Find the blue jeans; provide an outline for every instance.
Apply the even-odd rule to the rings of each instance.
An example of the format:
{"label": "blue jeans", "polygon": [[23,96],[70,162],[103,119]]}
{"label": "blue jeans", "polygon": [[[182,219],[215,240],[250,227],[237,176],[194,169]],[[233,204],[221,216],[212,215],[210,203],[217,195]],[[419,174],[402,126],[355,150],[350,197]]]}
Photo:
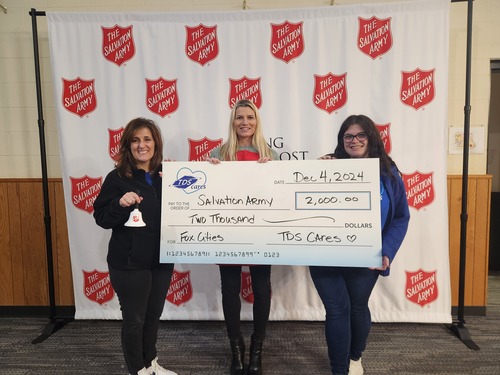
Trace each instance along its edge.
{"label": "blue jeans", "polygon": [[310,273],[318,293],[324,305],[326,312],[325,332],[331,369],[333,374],[348,374],[350,359],[358,360],[364,351],[371,326],[371,315],[368,305],[368,301],[379,275],[378,271],[366,268],[344,267],[328,267],[310,266]]}

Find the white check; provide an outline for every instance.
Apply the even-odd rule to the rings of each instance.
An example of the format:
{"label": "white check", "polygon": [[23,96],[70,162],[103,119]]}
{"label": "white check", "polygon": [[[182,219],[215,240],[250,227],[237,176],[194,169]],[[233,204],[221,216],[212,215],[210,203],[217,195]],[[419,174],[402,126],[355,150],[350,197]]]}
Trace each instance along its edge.
{"label": "white check", "polygon": [[165,263],[229,264],[320,265],[376,267],[381,265],[380,185],[378,159],[344,159],[338,160],[283,161],[258,162],[225,162],[215,165],[205,162],[163,162],[162,217],[160,262]]}

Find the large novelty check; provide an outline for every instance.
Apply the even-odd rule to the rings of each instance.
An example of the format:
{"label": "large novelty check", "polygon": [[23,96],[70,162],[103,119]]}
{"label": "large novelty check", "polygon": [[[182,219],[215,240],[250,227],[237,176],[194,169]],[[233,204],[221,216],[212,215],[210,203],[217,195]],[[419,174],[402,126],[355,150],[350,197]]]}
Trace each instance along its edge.
{"label": "large novelty check", "polygon": [[205,162],[163,162],[163,173],[161,245],[160,262],[165,263],[321,265],[356,266],[381,266],[380,192],[379,159],[343,159],[338,160],[283,161],[258,162],[225,162],[215,165]]}

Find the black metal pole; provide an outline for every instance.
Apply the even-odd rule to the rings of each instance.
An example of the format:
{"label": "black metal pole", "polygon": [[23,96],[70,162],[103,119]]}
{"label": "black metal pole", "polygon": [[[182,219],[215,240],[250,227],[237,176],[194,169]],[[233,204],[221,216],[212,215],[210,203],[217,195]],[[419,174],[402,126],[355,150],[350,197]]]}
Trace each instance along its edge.
{"label": "black metal pole", "polygon": [[466,245],[467,225],[468,215],[467,211],[468,193],[468,170],[469,152],[470,118],[471,107],[470,104],[471,68],[472,34],[472,22],[473,0],[468,0],[467,23],[466,72],[466,85],[465,96],[464,119],[463,159],[462,192],[461,219],[460,242],[459,286],[457,318],[458,322],[452,325],[451,329],[464,344],[469,348],[473,350],[480,350],[479,346],[473,342],[465,325],[464,314],[464,303],[466,259]]}
{"label": "black metal pole", "polygon": [[33,344],[40,343],[49,337],[66,323],[68,319],[57,319],[57,312],[55,298],[55,288],[53,262],[51,222],[49,199],[48,179],[46,153],[42,99],[38,41],[37,22],[36,15],[45,15],[32,8],[30,13],[32,20],[33,42],[37,101],[38,113],[38,121],[41,161],[44,210],[45,237],[46,241],[47,266],[48,278],[49,306],[50,309],[49,316],[50,321],[39,337],[32,341]]}

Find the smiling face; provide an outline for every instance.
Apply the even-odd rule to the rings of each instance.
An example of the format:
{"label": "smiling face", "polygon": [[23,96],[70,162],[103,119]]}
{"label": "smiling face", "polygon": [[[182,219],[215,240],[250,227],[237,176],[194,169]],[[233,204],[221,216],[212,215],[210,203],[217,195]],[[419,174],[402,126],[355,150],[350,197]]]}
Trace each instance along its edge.
{"label": "smiling face", "polygon": [[236,108],[235,116],[233,122],[233,127],[236,133],[238,138],[238,142],[240,146],[245,145],[251,145],[253,135],[255,134],[257,124],[257,120],[256,115],[252,108],[245,106]]}
{"label": "smiling face", "polygon": [[348,127],[343,136],[344,146],[346,153],[352,158],[367,158],[369,153],[368,144],[368,137],[365,131],[359,124],[353,124]]}
{"label": "smiling face", "polygon": [[150,161],[153,157],[155,152],[155,142],[152,135],[151,131],[146,127],[144,127],[139,129],[135,132],[130,145],[131,152],[136,162],[138,168],[143,169],[148,172],[150,169]]}

